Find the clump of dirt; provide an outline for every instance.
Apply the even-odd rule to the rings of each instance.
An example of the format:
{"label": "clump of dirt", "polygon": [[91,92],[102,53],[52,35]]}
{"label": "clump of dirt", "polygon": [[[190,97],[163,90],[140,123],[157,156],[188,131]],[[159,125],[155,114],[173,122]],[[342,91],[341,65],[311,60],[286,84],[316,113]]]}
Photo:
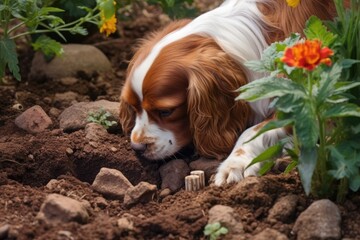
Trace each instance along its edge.
{"label": "clump of dirt", "polygon": [[[268,227],[275,229],[292,239],[296,238],[290,233],[296,218],[313,200],[304,195],[298,176],[295,172],[287,175],[276,173],[270,173],[262,178],[263,186],[255,191],[244,191],[235,184],[221,187],[209,186],[197,192],[179,191],[163,198],[159,195],[151,202],[144,204],[140,203],[130,208],[126,208],[121,201],[107,199],[105,203],[99,204],[100,194],[92,190],[91,185],[96,175],[102,167],[118,169],[135,185],[143,180],[156,185],[160,188],[161,181],[158,169],[163,162],[148,162],[137,158],[130,148],[128,137],[123,135],[120,130],[110,133],[95,146],[91,145],[85,137],[84,129],[69,133],[65,133],[60,130],[56,114],[51,116],[54,123],[51,129],[38,134],[29,134],[15,126],[14,120],[23,110],[36,104],[41,106],[48,113],[53,107],[61,111],[71,104],[67,102],[55,102],[51,100],[55,94],[74,90],[82,99],[93,100],[105,99],[113,101],[118,100],[128,61],[132,54],[131,49],[137,38],[159,26],[152,23],[157,20],[144,15],[138,15],[136,22],[132,22],[122,28],[122,37],[104,38],[98,35],[90,36],[85,42],[95,45],[108,56],[113,66],[114,71],[103,76],[79,76],[76,86],[66,86],[56,81],[40,79],[31,81],[27,78],[33,53],[29,47],[22,47],[20,53],[23,80],[19,82],[12,81],[0,87],[0,227],[6,224],[11,225],[6,239],[205,239],[203,230],[208,220],[208,210],[213,206],[219,204],[231,206],[240,217],[244,227],[244,239],[248,239]],[[60,224],[50,227],[37,220],[36,216],[46,196],[51,193],[58,193],[75,199],[89,201],[90,221],[86,224],[72,222]],[[339,205],[342,216],[342,234],[344,238],[359,239],[360,234],[359,225],[360,219],[359,194],[351,194],[344,204]],[[296,194],[299,199],[295,214],[287,223],[267,221],[268,211],[280,197],[289,194]],[[132,220],[135,227],[130,231],[119,228],[117,222],[123,215]],[[45,185],[52,179],[58,179],[57,188],[50,188]],[[23,108],[14,107],[19,102]]]}

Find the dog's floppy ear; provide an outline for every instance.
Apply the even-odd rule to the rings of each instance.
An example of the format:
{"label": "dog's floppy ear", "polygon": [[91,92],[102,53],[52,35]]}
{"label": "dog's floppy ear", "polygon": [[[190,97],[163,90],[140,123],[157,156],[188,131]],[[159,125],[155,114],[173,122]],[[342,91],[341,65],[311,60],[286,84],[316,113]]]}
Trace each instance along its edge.
{"label": "dog's floppy ear", "polygon": [[244,102],[235,100],[238,94],[237,89],[246,83],[245,75],[241,67],[236,63],[215,44],[213,49],[208,46],[202,51],[201,58],[194,61],[188,69],[189,86],[188,89],[188,111],[190,126],[195,147],[201,156],[221,159],[230,153],[240,133],[246,129],[251,113],[249,105]]}
{"label": "dog's floppy ear", "polygon": [[120,99],[119,119],[123,132],[125,135],[129,135],[131,131],[134,126],[135,122],[135,112],[133,108],[127,103],[122,99]]}

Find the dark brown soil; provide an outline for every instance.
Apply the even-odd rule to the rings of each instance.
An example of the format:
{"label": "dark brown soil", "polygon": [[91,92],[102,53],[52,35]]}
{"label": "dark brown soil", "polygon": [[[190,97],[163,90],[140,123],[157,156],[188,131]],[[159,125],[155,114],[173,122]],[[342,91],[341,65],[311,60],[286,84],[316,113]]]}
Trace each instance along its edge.
{"label": "dark brown soil", "polygon": [[[103,99],[118,101],[127,63],[132,54],[130,50],[138,37],[142,37],[147,31],[159,27],[155,20],[148,17],[138,17],[135,21],[121,27],[121,33],[110,38],[104,38],[97,35],[88,37],[84,42],[96,45],[110,58],[114,71],[103,76],[79,76],[77,85],[69,87],[55,81],[42,79],[30,81],[27,78],[33,51],[25,46],[19,49],[23,80],[19,82],[11,81],[0,86],[0,227],[6,224],[10,225],[9,239],[170,239],[204,239],[203,230],[208,218],[208,209],[217,204],[232,206],[241,217],[245,232],[243,239],[248,239],[268,227],[278,230],[292,239],[291,230],[296,218],[313,200],[304,195],[297,173],[287,174],[271,173],[263,177],[268,184],[266,190],[250,192],[237,192],[233,185],[221,187],[208,186],[199,192],[189,192],[182,190],[164,198],[156,197],[152,202],[145,204],[138,204],[128,210],[121,201],[107,199],[107,205],[101,207],[97,202],[100,195],[92,190],[91,185],[101,167],[118,168],[134,185],[144,180],[160,187],[161,181],[158,169],[162,163],[151,163],[137,159],[129,146],[128,138],[122,135],[119,129],[112,132],[95,148],[87,141],[83,130],[65,134],[60,130],[57,118],[50,115],[54,123],[50,130],[37,134],[29,134],[15,126],[14,119],[22,112],[13,108],[13,104],[20,103],[26,109],[38,103],[47,113],[54,107],[60,110],[70,106],[69,102],[52,102],[54,94],[69,91],[76,91],[82,99],[94,100]],[[45,197],[50,193],[57,193],[80,200],[86,200],[91,204],[90,219],[88,224],[65,223],[50,227],[36,221],[36,216]],[[345,203],[339,205],[342,215],[343,238],[360,239],[360,193],[349,195]],[[295,216],[287,223],[267,221],[268,211],[279,197],[291,193],[298,195],[300,199]],[[121,231],[117,226],[117,219],[129,213],[134,220],[135,227],[134,231]],[[44,186],[52,179],[57,179],[61,181],[57,188],[50,190]],[[72,238],[62,236],[60,231],[70,231]]]}

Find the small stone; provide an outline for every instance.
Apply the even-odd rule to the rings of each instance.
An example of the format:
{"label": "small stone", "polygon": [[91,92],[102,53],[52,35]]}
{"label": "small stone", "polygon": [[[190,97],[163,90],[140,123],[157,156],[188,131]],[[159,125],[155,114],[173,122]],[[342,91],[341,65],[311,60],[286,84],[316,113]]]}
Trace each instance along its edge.
{"label": "small stone", "polygon": [[41,107],[37,105],[35,105],[25,111],[15,119],[15,124],[20,128],[30,133],[37,133],[42,132],[51,125],[52,125],[52,121],[49,117]]}
{"label": "small stone", "polygon": [[85,206],[80,202],[71,198],[67,197],[57,194],[49,194],[43,203],[37,216],[38,219],[45,222],[47,224],[57,224],[61,222],[71,222],[73,221],[81,223],[85,223],[89,220],[89,216]]}
{"label": "small stone", "polygon": [[56,189],[59,185],[60,184],[64,181],[62,180],[52,179],[46,184],[46,188],[50,190],[52,190]]}
{"label": "small stone", "polygon": [[65,77],[60,79],[61,84],[65,85],[66,86],[70,86],[76,84],[78,81],[78,79],[74,77]]}
{"label": "small stone", "polygon": [[122,200],[124,198],[125,192],[129,191],[129,189],[133,186],[125,176],[119,171],[115,169],[103,168],[101,168],[99,173],[97,175],[92,185],[93,189],[98,192],[102,194],[106,197],[109,198]]}
{"label": "small stone", "polygon": [[54,97],[54,103],[57,107],[59,104],[64,105],[70,105],[76,103],[79,96],[77,93],[70,91],[62,93],[56,93]]}
{"label": "small stone", "polygon": [[168,188],[166,188],[162,190],[161,191],[159,195],[159,196],[161,199],[166,197],[170,195],[171,194],[171,190]]}
{"label": "small stone", "polygon": [[295,223],[293,228],[293,232],[297,235],[297,240],[314,239],[318,239],[322,240],[329,239],[341,239],[341,216],[339,208],[332,202],[327,199],[323,199],[314,202],[303,212],[299,216]]}
{"label": "small stone", "polygon": [[89,145],[94,148],[98,148],[99,146],[99,144],[97,142],[91,141],[90,140]]}
{"label": "small stone", "polygon": [[209,218],[208,222],[209,224],[217,222],[220,222],[222,226],[224,226],[228,229],[230,233],[235,235],[244,233],[242,221],[241,223],[241,217],[236,213],[234,209],[228,206],[222,205],[214,205],[209,211]]}
{"label": "small stone", "polygon": [[49,114],[49,115],[56,118],[61,114],[61,110],[57,109],[59,108],[52,107],[51,109],[50,107]]}
{"label": "small stone", "polygon": [[75,152],[70,148],[66,148],[66,153],[69,155],[71,155]]}
{"label": "small stone", "polygon": [[69,132],[85,128],[88,123],[87,119],[90,113],[100,111],[98,110],[103,109],[106,111],[110,112],[112,116],[107,120],[112,121],[118,121],[119,111],[119,102],[112,102],[105,100],[100,100],[93,102],[82,102],[76,103],[71,106],[63,111],[59,116],[59,120],[60,128],[65,132]]}
{"label": "small stone", "polygon": [[109,149],[113,152],[117,152],[119,150],[117,148],[113,147],[112,147]]}
{"label": "small stone", "polygon": [[296,210],[298,199],[299,198],[295,195],[286,195],[288,196],[281,197],[274,205],[269,211],[268,219],[275,219],[280,221],[284,223],[290,222],[292,217],[294,217]]}
{"label": "small stone", "polygon": [[102,126],[96,123],[88,123],[85,127],[85,138],[89,139],[91,141],[96,142],[100,141],[105,138],[108,133],[106,129]]}
{"label": "small stone", "polygon": [[184,186],[184,179],[190,172],[189,166],[187,164],[184,160],[180,159],[175,159],[161,166],[159,170],[160,174],[162,180],[161,189],[169,188],[172,192],[175,192]]}
{"label": "small stone", "polygon": [[129,188],[125,195],[124,199],[124,203],[126,207],[130,207],[138,203],[145,203],[149,202],[153,200],[156,194],[157,189],[156,185],[151,184],[146,182],[140,182],[139,184],[134,187]]}
{"label": "small stone", "polygon": [[12,108],[16,110],[20,111],[24,109],[23,105],[19,103],[17,103],[13,105]]}
{"label": "small stone", "polygon": [[74,239],[71,232],[69,231],[61,230],[59,231],[58,232],[58,240],[72,240]]}
{"label": "small stone", "polygon": [[119,219],[118,218],[117,225],[119,228],[119,229],[123,231],[124,230],[134,230],[134,226],[133,222],[125,217],[123,217]]}
{"label": "small stone", "polygon": [[273,229],[267,228],[266,229],[255,235],[251,240],[270,240],[268,239],[275,240],[288,240],[288,237],[285,235]]}

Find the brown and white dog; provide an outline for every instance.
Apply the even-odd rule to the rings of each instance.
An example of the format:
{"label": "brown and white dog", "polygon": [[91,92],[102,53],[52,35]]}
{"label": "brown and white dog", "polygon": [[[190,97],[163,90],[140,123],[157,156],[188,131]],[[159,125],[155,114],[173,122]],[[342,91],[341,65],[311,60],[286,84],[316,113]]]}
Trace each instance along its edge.
{"label": "brown and white dog", "polygon": [[120,103],[120,121],[125,133],[131,133],[131,147],[144,157],[151,160],[160,160],[171,156],[189,144],[193,144],[199,155],[208,158],[225,159],[219,167],[215,177],[215,184],[219,185],[238,181],[250,175],[257,175],[260,165],[256,164],[244,170],[252,159],[267,148],[286,136],[285,129],[276,129],[268,132],[245,144],[256,133],[261,123],[272,115],[268,100],[251,103],[233,100],[240,94],[236,90],[241,86],[258,78],[257,74],[244,68],[244,62],[260,58],[263,51],[271,42],[282,40],[293,32],[302,32],[306,20],[312,15],[316,15],[322,19],[331,19],[335,11],[332,0],[302,0],[299,6],[292,8],[287,5],[285,0],[226,0],[221,6],[192,20],[184,20],[173,22],[162,30],[154,33],[142,41],[129,65],[126,81],[122,91]]}

